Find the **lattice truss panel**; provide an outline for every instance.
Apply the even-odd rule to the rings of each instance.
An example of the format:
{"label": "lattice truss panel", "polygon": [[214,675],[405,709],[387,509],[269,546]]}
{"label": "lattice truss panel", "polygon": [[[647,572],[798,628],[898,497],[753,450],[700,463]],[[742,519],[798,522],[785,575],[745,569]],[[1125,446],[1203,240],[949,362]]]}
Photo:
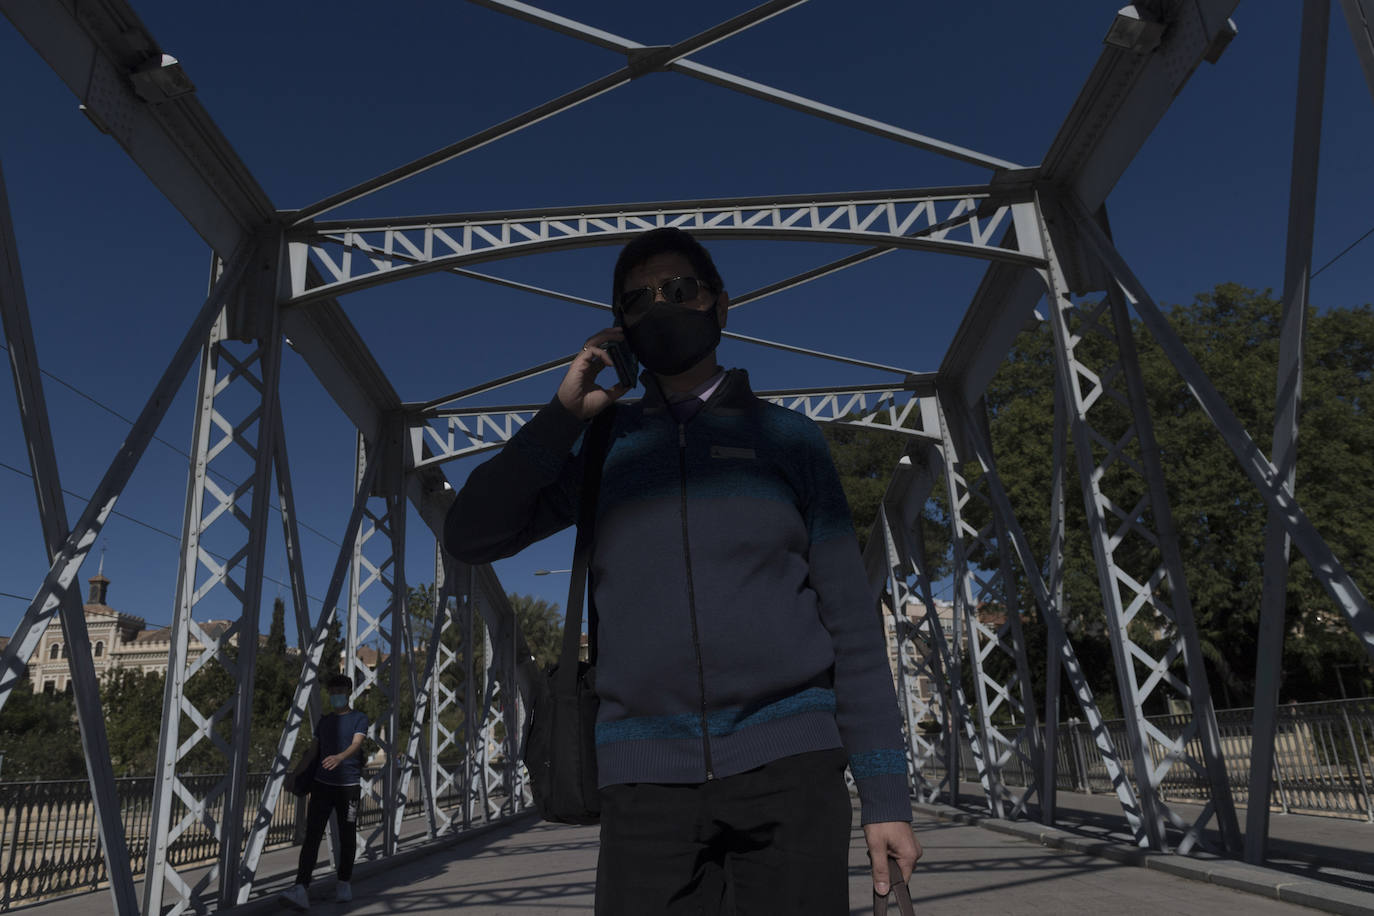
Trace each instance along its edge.
{"label": "lattice truss panel", "polygon": [[[938,439],[938,430],[928,430],[923,401],[908,390],[896,386],[885,388],[860,388],[759,392],[760,398],[803,414],[819,423],[834,423],[880,430],[917,438]],[[527,405],[501,408],[446,409],[416,422],[409,430],[413,464],[418,467],[437,464],[499,448],[512,438],[544,405]]]}
{"label": "lattice truss panel", "polygon": [[[420,688],[431,677],[434,658],[433,637],[425,641],[429,645],[421,645],[416,639],[416,621],[412,614],[411,599],[408,590],[393,615],[397,636],[396,644],[401,648],[392,667],[392,675],[409,691],[405,700],[398,700],[395,737],[392,743],[396,755],[395,788],[386,794],[395,800],[394,807],[387,812],[391,833],[399,839],[412,780],[419,775],[421,784],[419,791],[431,826],[437,822],[437,814],[433,809],[431,794],[424,787],[432,784],[432,774],[424,764],[420,736],[428,710],[428,693]],[[407,706],[409,722],[403,722],[400,714],[402,704]]]}
{"label": "lattice truss panel", "polygon": [[927,429],[927,403],[906,390],[894,388],[882,390],[837,389],[830,391],[760,392],[758,396],[772,403],[800,413],[819,423],[836,423],[867,428],[934,440],[939,438],[939,428]]}
{"label": "lattice truss panel", "polygon": [[[1163,495],[1163,477],[1156,453],[1142,442],[1142,431],[1152,444],[1151,422],[1140,387],[1133,344],[1124,351],[1119,343],[1132,332],[1123,301],[1107,295],[1095,301],[1052,296],[1059,370],[1068,377],[1080,477],[1116,661],[1117,674],[1128,726],[1136,731],[1132,772],[1157,844],[1164,845],[1160,818],[1184,833],[1178,847],[1183,853],[1202,840],[1202,833],[1216,812],[1217,798],[1211,799],[1195,817],[1172,809],[1163,800],[1160,788],[1175,766],[1193,771],[1205,784],[1226,786],[1214,779],[1221,764],[1219,748],[1207,748],[1211,708],[1189,599],[1176,544],[1162,542],[1159,531],[1173,526],[1159,516]],[[1169,730],[1145,717],[1146,711],[1189,710],[1170,719]],[[1195,698],[1201,700],[1204,718],[1198,718]],[[1230,809],[1229,793],[1222,803]]]}
{"label": "lattice truss panel", "polygon": [[485,760],[480,743],[483,692],[479,687],[479,679],[483,677],[488,644],[475,599],[475,572],[471,566],[459,565],[454,588],[455,595],[453,625],[458,632],[460,652],[450,659],[452,689],[441,683],[439,689],[441,700],[440,710],[451,709],[461,714],[461,731],[444,729],[444,717],[439,717],[440,737],[436,747],[461,747],[461,768],[445,769],[447,784],[460,796],[459,811],[464,827],[472,825],[474,816],[488,821],[490,812],[485,803]]}
{"label": "lattice truss panel", "polygon": [[[1059,697],[1058,675],[1062,667],[1087,722],[1099,754],[1137,845],[1148,845],[1138,801],[1066,631],[1061,612],[1064,602],[1062,593],[1064,516],[1062,507],[1063,453],[1063,425],[1057,419],[1053,452],[1055,473],[1051,510],[1050,578],[1047,585],[1042,568],[1036,561],[999,476],[990,443],[990,430],[961,403],[964,415],[970,417],[970,444],[982,467],[992,507],[999,519],[999,531],[1018,559],[1047,631],[1050,650],[1046,689],[1047,694],[1041,770],[1035,775],[1040,794],[1042,818],[1048,814],[1051,823],[1058,793],[1055,782],[1058,702],[1051,703],[1049,697]],[[1062,399],[1056,398],[1056,417],[1063,417]]]}
{"label": "lattice truss panel", "polygon": [[[368,735],[385,757],[379,772],[371,774],[365,767],[361,783],[363,799],[371,798],[384,813],[380,825],[365,838],[364,852],[379,847],[388,856],[396,849],[397,811],[405,806],[399,795],[398,760],[404,748],[399,733],[400,684],[405,645],[401,638],[406,602],[403,562],[405,547],[405,502],[396,476],[380,475],[382,495],[369,498],[354,545],[346,633],[346,671],[353,680],[351,706],[372,712]],[[358,438],[357,480],[362,481],[368,461],[386,459],[360,434]]]}
{"label": "lattice truss panel", "polygon": [[[426,809],[428,835],[433,838],[454,828],[454,817],[442,806],[442,800],[459,794],[455,774],[439,762],[455,755],[459,747],[454,720],[461,707],[455,681],[459,669],[457,652],[449,643],[455,643],[460,629],[456,619],[455,602],[466,600],[466,591],[457,580],[454,561],[448,561],[440,548],[436,547],[435,577],[430,609],[429,636],[425,650],[424,672],[415,690],[416,708],[410,731],[401,782],[401,795],[409,798],[412,778],[419,775]],[[413,629],[407,644],[419,646]]]}
{"label": "lattice truss panel", "polygon": [[468,637],[466,644],[474,647],[474,655],[480,653],[479,665],[468,666],[466,732],[468,750],[465,755],[467,791],[466,814],[469,822],[489,820],[524,809],[531,802],[522,763],[510,768],[506,762],[517,761],[520,714],[519,692],[515,687],[514,645],[498,645],[490,629],[484,625],[483,604],[499,604],[500,598],[484,593],[475,577],[464,616]]}
{"label": "lattice truss panel", "polygon": [[465,826],[477,821],[487,822],[493,815],[493,809],[488,803],[488,790],[493,781],[489,773],[490,756],[483,735],[483,724],[485,717],[486,675],[490,650],[478,609],[473,571],[469,568],[466,575],[467,587],[458,607],[459,623],[462,628],[464,652],[463,677],[463,722],[464,768],[460,778],[464,794],[462,814]]}
{"label": "lattice truss panel", "polygon": [[[306,589],[304,571],[297,545],[296,515],[283,436],[279,424],[275,457],[285,541],[302,654],[302,669],[269,772],[244,850],[235,904],[243,904],[251,897],[257,870],[283,789],[288,763],[292,758],[304,724],[319,721],[319,686],[337,669],[323,670],[324,647],[335,623],[342,619],[339,599],[352,570],[354,547],[377,475],[378,465],[371,463],[357,484],[353,504],[317,621],[311,623],[305,603]],[[332,862],[335,851],[332,844],[328,851]]]}
{"label": "lattice truss panel", "polygon": [[[265,534],[266,490],[271,484],[271,438],[263,431],[275,428],[274,388],[278,351],[275,342],[244,344],[227,339],[227,315],[222,310],[203,349],[194,432],[194,458],[185,514],[182,563],[179,572],[158,764],[147,893],[159,901],[171,890],[170,911],[176,914],[197,906],[206,888],[213,885],[221,868],[237,868],[247,770],[248,734]],[[217,863],[192,885],[173,863],[167,852],[181,836],[198,833],[212,835],[218,848]],[[205,790],[203,781],[188,779],[190,771],[227,774]]]}
{"label": "lattice truss panel", "polygon": [[[961,685],[955,681],[955,697],[951,697],[950,684],[945,673],[958,671],[958,663],[951,655],[947,637],[930,594],[929,583],[922,570],[917,551],[911,550],[905,532],[911,529],[900,520],[894,522],[886,507],[881,507],[878,521],[883,533],[887,570],[884,590],[885,602],[894,622],[893,638],[895,642],[897,689],[907,743],[908,766],[913,793],[924,802],[934,802],[943,794],[952,805],[957,799],[957,745],[947,740],[958,717],[951,718],[951,711],[966,706]],[[920,616],[912,621],[906,609],[919,602],[923,610]],[[932,686],[928,696],[923,697],[918,687],[922,677]],[[923,723],[935,725],[927,731]]]}
{"label": "lattice truss panel", "polygon": [[1032,778],[1019,797],[1012,796],[1002,774],[1013,761],[1023,771],[1040,772],[1035,709],[1016,592],[1001,526],[996,523],[981,465],[969,461],[975,477],[967,477],[948,425],[959,420],[941,410],[941,422],[946,434],[942,446],[951,519],[955,566],[955,614],[961,621],[967,641],[967,656],[973,673],[982,759],[978,761],[980,777],[993,815],[1012,818],[1023,813],[1038,788],[1038,779]]}
{"label": "lattice truss panel", "polygon": [[[1006,227],[1009,203],[992,199],[988,189],[960,189],[953,193],[919,191],[903,194],[762,198],[729,201],[493,213],[375,221],[311,223],[290,232],[293,303],[304,303],[418,275],[536,251],[618,243],[653,227],[674,226],[701,236],[843,242],[913,248],[1040,266],[1039,259],[999,245],[998,231]],[[308,275],[313,264],[319,276]]]}

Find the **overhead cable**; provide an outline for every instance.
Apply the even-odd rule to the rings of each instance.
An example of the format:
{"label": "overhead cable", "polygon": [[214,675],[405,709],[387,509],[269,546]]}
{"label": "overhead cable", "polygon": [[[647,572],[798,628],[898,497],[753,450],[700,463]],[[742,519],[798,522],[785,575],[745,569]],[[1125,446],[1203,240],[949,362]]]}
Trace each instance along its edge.
{"label": "overhead cable", "polygon": [[[128,521],[180,543],[180,536],[116,510],[111,510],[111,514],[118,516]],[[4,462],[0,462],[0,467],[25,477],[32,479],[31,473]],[[289,589],[291,588],[290,584],[271,577],[264,575],[264,580]],[[86,497],[63,488],[62,492],[84,503],[88,502]],[[212,551],[206,550],[209,555],[223,562],[228,562],[228,558]],[[307,593],[306,597],[318,603],[322,603],[322,599]],[[33,599],[6,593],[0,593],[27,601]]]}
{"label": "overhead cable", "polygon": [[[39,369],[40,373],[114,416],[131,427],[134,422],[113,408],[45,369]],[[342,545],[324,533],[297,519],[297,525],[337,547]],[[155,434],[153,439],[187,460],[191,461],[191,456],[179,447]],[[207,468],[208,472],[217,476],[223,481],[231,484],[235,483],[229,476],[213,468]],[[6,343],[2,335],[0,335],[0,348],[6,347]],[[269,510],[280,512],[279,507],[269,504]]]}
{"label": "overhead cable", "polygon": [[1374,233],[1374,227],[1371,228],[1331,259],[1310,275],[1309,280],[1313,279],[1348,253],[1365,239]]}

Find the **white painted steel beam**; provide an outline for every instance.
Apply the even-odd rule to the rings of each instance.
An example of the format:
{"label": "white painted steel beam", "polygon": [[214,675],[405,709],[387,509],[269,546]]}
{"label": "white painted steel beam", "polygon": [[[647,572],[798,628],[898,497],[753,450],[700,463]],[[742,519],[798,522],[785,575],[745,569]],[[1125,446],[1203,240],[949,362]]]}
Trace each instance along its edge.
{"label": "white painted steel beam", "polygon": [[[680,73],[806,114],[972,164],[994,169],[1019,169],[1019,165],[960,146],[860,115],[685,59],[673,59],[657,68]],[[655,49],[515,0],[470,0],[480,5],[512,15],[522,20],[628,55],[633,63],[637,56]]]}
{"label": "white painted steel beam", "polygon": [[[901,249],[888,245],[879,245],[857,252],[741,294],[731,294],[730,311],[784,291],[794,289],[812,281],[867,262]],[[601,311],[611,311],[611,306],[598,301],[486,273],[455,267],[444,271],[451,274]],[[982,207],[908,233],[912,237],[924,237],[947,232],[955,227],[992,214],[987,200]],[[465,395],[457,394],[426,401],[424,407],[430,407],[456,400]],[[413,264],[419,262],[393,250],[390,256],[395,260]],[[534,374],[568,363],[567,359],[529,371]],[[506,382],[493,382],[486,388],[474,389],[471,393],[496,387]],[[508,376],[507,381],[513,381],[527,376]],[[333,240],[342,244],[343,237],[336,235]]]}
{"label": "white painted steel beam", "polygon": [[[157,428],[197,354],[202,341],[223,305],[225,297],[233,290],[249,260],[249,252],[243,250],[233,259],[194,320],[186,336],[172,356],[166,369],[106,471],[82,514],[63,543],[35,596],[26,610],[17,632],[31,633],[39,620],[46,621],[62,602],[62,593],[74,587],[77,574]],[[12,644],[5,649],[2,688],[22,673],[24,661],[15,661],[23,647]]]}
{"label": "white painted steel beam", "polygon": [[[297,306],[425,274],[527,254],[623,243],[647,230],[665,226],[678,227],[704,239],[721,238],[849,243],[945,253],[1034,267],[1044,266],[1040,259],[993,241],[1005,221],[1009,206],[989,188],[970,189],[807,196],[569,208],[539,212],[528,211],[308,224],[292,231],[293,294],[288,305]],[[324,282],[313,283],[304,271],[308,263],[320,272]]]}
{"label": "white painted steel beam", "polygon": [[[1240,839],[1207,678],[1143,384],[1136,359],[1133,330],[1123,304],[1110,295],[1095,304],[1073,300],[1056,257],[1058,237],[1045,217],[1039,216],[1039,238],[1050,265],[1045,274],[1047,315],[1053,340],[1057,383],[1069,410],[1081,489],[1127,730],[1132,745],[1134,773],[1145,821],[1145,837],[1152,849],[1166,849],[1166,828],[1171,825],[1184,832],[1178,849],[1183,853],[1204,842],[1204,831],[1214,815],[1225,853],[1238,853]],[[1194,820],[1165,802],[1162,787],[1167,773],[1176,766],[1202,777],[1209,787],[1209,801]],[[1167,733],[1146,718],[1145,706],[1153,697],[1154,703],[1175,701],[1187,704],[1176,734]],[[1085,354],[1095,349],[1078,345],[1091,335],[1105,353],[1101,362],[1087,364]],[[1120,546],[1127,542],[1146,548],[1144,563]],[[1142,626],[1155,632],[1154,646],[1136,636]]]}
{"label": "white painted steel beam", "polygon": [[[1238,0],[1168,0],[1163,6],[1166,27],[1161,45],[1143,54],[1106,45],[1037,171],[1041,181],[1070,191],[1089,213],[1096,213],[1201,61],[1218,52],[1234,32],[1228,19]],[[1024,324],[1031,319],[1044,287],[1033,272],[1007,263],[991,263],[941,366],[941,373],[960,380],[966,400],[976,403]],[[1079,293],[1101,288],[1088,271],[1072,269],[1082,258],[1076,250],[1062,253],[1069,262],[1071,290]],[[1108,6],[1102,9],[1104,33],[1110,24]]]}
{"label": "white painted steel beam", "polygon": [[1118,285],[1132,308],[1189,387],[1190,391],[1218,431],[1269,508],[1276,510],[1290,538],[1307,559],[1316,578],[1349,621],[1366,653],[1374,660],[1374,608],[1299,505],[1291,488],[1285,486],[1273,464],[1266,458],[1194,358],[1174,332],[1171,325],[1104,233],[1081,207],[1075,213],[1082,236]]}
{"label": "white painted steel beam", "polygon": [[[460,708],[457,687],[463,680],[458,664],[458,654],[444,642],[444,636],[450,632],[456,635],[463,633],[459,610],[467,598],[462,589],[467,577],[461,565],[444,553],[441,546],[436,546],[436,579],[434,585],[437,602],[450,609],[445,613],[435,612],[436,659],[429,685],[429,702],[427,760],[430,776],[430,789],[435,816],[429,826],[431,835],[436,836],[457,828],[454,811],[440,809],[438,800],[458,794],[461,789],[453,769],[442,763],[446,753],[458,747],[459,732],[452,722],[453,715],[461,711],[467,719],[465,708]],[[462,821],[464,805],[460,802],[457,820]],[[456,684],[452,686],[445,682],[445,673]],[[461,648],[467,658],[471,655],[466,645]]]}
{"label": "white painted steel beam", "polygon": [[[1008,517],[1018,554],[1023,560],[1023,571],[1031,582],[1043,615],[1047,621],[1053,616],[1058,625],[1049,625],[1046,677],[1044,782],[1041,806],[1043,823],[1055,824],[1057,800],[1058,730],[1060,711],[1061,672],[1072,665],[1064,657],[1067,640],[1060,611],[1064,608],[1064,575],[1066,567],[1064,554],[1066,509],[1065,492],[1066,410],[1061,386],[1054,388],[1052,452],[1051,518],[1047,561],[1049,581],[1043,595],[1035,585],[1038,574],[1033,571],[1035,564],[1026,565],[1030,550],[1010,509],[1009,501],[1003,510]],[[1139,836],[1138,808],[1132,827]],[[1084,683],[1087,696],[1096,712],[1095,700]],[[998,498],[999,481],[993,484],[994,499]],[[1079,685],[1074,681],[1075,694],[1079,695]],[[1074,651],[1070,643],[1066,649],[1070,655]]]}
{"label": "white painted steel beam", "polygon": [[[1102,51],[1041,163],[1041,178],[1076,195],[1093,213],[1105,200],[1200,63],[1219,53],[1236,32],[1228,18],[1238,5],[1238,0],[1168,0],[1154,5],[1160,9],[1164,31],[1159,45],[1145,54],[1104,43]],[[1110,25],[1108,7],[1102,9],[1104,27]]]}
{"label": "white painted steel beam", "polygon": [[221,878],[218,894],[220,906],[233,906],[243,877],[241,856],[244,832],[243,815],[245,809],[251,763],[250,733],[254,704],[256,661],[258,653],[267,528],[275,453],[275,436],[278,431],[281,339],[273,321],[271,330],[259,343],[260,382],[263,389],[260,407],[256,410],[257,438],[253,445],[252,505],[245,526],[249,528],[239,596],[241,607],[238,630],[241,635],[233,662],[237,679],[232,711],[233,741],[223,827],[220,837],[219,867]]}
{"label": "white painted steel beam", "polygon": [[[400,656],[405,649],[400,640],[400,620],[406,601],[404,578],[405,515],[401,449],[393,422],[386,425],[378,438],[370,440],[358,434],[354,480],[360,484],[374,465],[379,471],[361,525],[353,542],[345,636],[344,673],[353,679],[349,705],[358,708],[360,698],[375,688],[380,707],[378,718],[370,723],[367,735],[385,754],[380,778],[363,773],[361,788],[364,798],[371,797],[383,813],[379,826],[360,843],[360,854],[394,855],[398,838],[394,818],[396,798],[399,715]],[[366,653],[371,653],[372,665],[367,664]]]}
{"label": "white painted steel beam", "polygon": [[[898,551],[897,539],[885,508],[880,505],[874,528],[878,529],[887,566],[884,587],[886,613],[892,624],[891,646],[896,662],[896,694],[905,734],[909,790],[923,801],[932,802],[948,782],[948,769],[944,779],[932,785],[924,771],[940,766],[940,744],[938,739],[924,733],[918,723],[924,721],[939,721],[938,709],[949,709],[948,694],[937,671],[943,672],[936,652],[926,647],[933,646],[935,634],[932,630],[922,634],[922,627],[908,620],[908,608],[915,598],[905,576],[905,562]],[[917,687],[923,673],[929,684],[938,685],[938,703],[923,697]],[[927,635],[924,644],[918,641],[920,635]],[[928,624],[928,614],[921,621]],[[941,626],[937,616],[935,626]]]}
{"label": "white painted steel beam", "polygon": [[[402,766],[399,794],[402,799],[409,797],[411,781],[418,776],[427,824],[427,836],[432,839],[449,826],[451,819],[440,807],[438,794],[451,785],[451,778],[446,779],[439,773],[440,693],[445,689],[441,682],[443,674],[449,672],[454,653],[441,642],[452,621],[449,598],[452,592],[452,560],[448,559],[441,545],[436,543],[429,637],[425,644],[423,670],[417,676],[413,662],[409,667],[410,682],[415,705]],[[408,625],[408,631],[403,641],[412,657],[418,643],[415,630]],[[444,727],[445,738],[451,738],[451,731]]]}
{"label": "white painted steel beam", "polygon": [[[1024,812],[1028,800],[1038,791],[1038,785],[1031,785],[1018,799],[1008,790],[1005,768],[1014,763],[1038,766],[1033,742],[1035,705],[1026,671],[1024,641],[1013,594],[1016,585],[1008,579],[995,519],[979,520],[978,504],[986,505],[985,484],[969,449],[964,417],[945,394],[936,407],[941,433],[940,445],[951,529],[954,563],[954,612],[956,620],[956,645],[965,644],[973,681],[973,697],[965,701],[969,714],[965,722],[990,815],[1011,820]],[[986,662],[993,656],[1011,658],[1017,671],[1001,681]],[[1003,620],[997,621],[995,607],[1001,603]],[[1012,720],[1005,724],[999,711]]]}
{"label": "white painted steel beam", "polygon": [[[1285,487],[1295,492],[1299,403],[1302,385],[1303,355],[1310,279],[1330,9],[1330,0],[1303,0],[1297,103],[1294,132],[1275,416],[1271,456]],[[1269,824],[1269,803],[1272,787],[1275,731],[1285,629],[1290,541],[1280,520],[1271,509],[1265,528],[1262,592],[1258,632],[1252,732],[1253,736],[1243,859],[1257,866],[1265,861]]]}
{"label": "white painted steel beam", "polygon": [[[1054,653],[1049,660],[1051,667],[1063,666],[1092,734],[1094,741],[1133,836],[1138,845],[1146,845],[1146,839],[1137,796],[1130,784],[1123,763],[1107,729],[1091,688],[1066,633],[1062,615],[1062,593],[1046,585],[997,471],[989,435],[969,418],[970,446],[985,474],[989,501],[1001,522],[1033,594],[1050,637],[1049,642]],[[1050,721],[1047,714],[1047,746],[1043,750],[1046,761],[1053,755],[1054,747],[1049,741],[1048,721],[1057,722],[1057,715]],[[1047,784],[1053,772],[1047,765],[1042,771],[1042,786]],[[1054,805],[1044,797],[1053,794],[1047,790],[1041,797],[1042,813],[1047,817],[1044,807]],[[966,405],[957,405],[959,409],[967,411]],[[1052,564],[1051,581],[1055,578]]]}
{"label": "white painted steel beam", "polygon": [[297,223],[358,199],[503,138],[607,92],[677,59],[705,48],[725,38],[743,31],[804,0],[769,0],[755,8],[670,47],[643,49],[642,56],[632,57],[628,65],[595,81],[473,135],[301,209],[292,216]]}
{"label": "white painted steel beam", "polygon": [[[340,540],[341,544],[318,617],[305,644],[302,670],[254,821],[246,841],[243,859],[245,878],[238,887],[238,903],[246,902],[249,898],[266,838],[301,727],[307,716],[317,719],[315,690],[321,679],[320,668],[324,645],[338,612],[339,602],[351,565],[354,546],[378,472],[375,462],[357,484],[351,511]],[[380,438],[381,433],[378,429],[373,436]]]}
{"label": "white painted steel beam", "polygon": [[[50,563],[68,535],[68,522],[22,276],[4,176],[0,170],[0,312],[38,506],[38,515]],[[63,592],[59,619],[69,660],[78,724],[114,912],[123,916],[134,916],[138,907],[110,757],[104,718],[84,614],[78,593],[73,588]],[[47,619],[33,619],[25,630],[25,621],[12,639],[16,661],[27,662],[24,646],[34,646],[47,628]],[[0,691],[0,709],[18,681],[10,677]]]}
{"label": "white painted steel beam", "polygon": [[[891,245],[877,245],[818,266],[784,279],[731,298],[730,311],[734,309],[867,262],[902,249]],[[999,175],[992,185],[999,190],[999,197],[985,199],[980,207],[951,215],[948,219],[908,232],[911,237],[935,236],[977,219],[986,219],[994,214],[999,203],[1012,201],[1017,196],[1010,193],[1021,173],[1016,176]],[[1029,183],[1024,190],[1025,195],[1030,193]]]}
{"label": "white painted steel beam", "polygon": [[274,211],[266,195],[192,92],[153,104],[137,96],[129,82],[129,73],[162,49],[125,0],[102,0],[98,3],[38,0],[0,0],[0,10],[71,90],[96,128],[111,136],[214,251],[227,260],[249,234],[271,219]]}
{"label": "white painted steel beam", "polygon": [[[834,389],[804,389],[757,392],[760,398],[800,413],[818,422],[861,427],[932,441],[939,440],[939,431],[931,427],[922,407],[922,399],[909,388],[890,386],[854,386]],[[444,408],[432,411],[413,422],[409,430],[410,460],[414,468],[428,467],[501,447],[545,405],[540,404],[498,407]],[[928,385],[929,377],[912,375],[912,387]]]}
{"label": "white painted steel beam", "polygon": [[[308,595],[301,551],[296,508],[286,445],[285,431],[281,410],[277,411],[278,428],[274,440],[274,470],[283,530],[283,543],[292,598],[298,646],[308,646],[313,632],[308,605]],[[312,721],[320,716],[319,697],[312,695],[309,700]]]}
{"label": "white painted steel beam", "polygon": [[[961,771],[959,736],[972,717],[961,679],[960,645],[950,646],[951,637],[957,639],[960,626],[948,633],[934,602],[923,535],[923,509],[936,483],[935,465],[943,463],[937,446],[929,443],[911,443],[894,470],[866,545],[864,560],[871,587],[888,595],[889,610],[900,609],[893,632],[899,668],[899,698],[904,700],[903,712],[907,735],[907,756],[915,795],[928,803],[943,799],[950,804],[958,803]],[[922,700],[915,682],[924,672],[936,689],[929,701]],[[919,620],[912,624],[906,610],[917,602],[923,607]],[[923,723],[936,727],[927,735]]]}
{"label": "white painted steel beam", "polygon": [[[219,905],[233,905],[244,877],[241,859],[260,610],[267,519],[279,421],[278,385],[281,347],[273,280],[281,274],[271,268],[280,258],[266,257],[266,287],[253,286],[232,297],[213,327],[202,352],[180,564],[155,779],[149,866],[145,883],[145,914],[161,914],[170,885],[172,914],[204,907],[207,887],[214,882]],[[171,861],[170,851],[179,835],[204,823],[215,836],[216,865],[191,885]],[[228,699],[212,711],[198,708],[186,688],[192,676],[211,665],[218,665],[235,685]],[[183,771],[182,761],[208,742],[224,753],[226,775],[202,795]],[[211,594],[239,610],[223,632],[208,628],[196,611]],[[213,464],[225,456],[238,458],[229,465],[242,467],[245,456],[252,471],[245,476],[224,475],[233,482],[225,489],[209,476]],[[205,542],[227,538],[234,546],[228,561],[215,560]],[[187,809],[181,818],[173,820],[174,797]],[[232,723],[227,742],[216,730],[225,721]],[[193,640],[202,650],[193,661],[189,652]],[[190,735],[184,734],[183,720],[192,724]],[[236,334],[248,336],[247,343],[232,339]],[[222,813],[216,818],[210,811],[217,805]]]}
{"label": "white painted steel beam", "polygon": [[1369,0],[1340,0],[1350,33],[1372,98],[1374,98],[1374,3]]}

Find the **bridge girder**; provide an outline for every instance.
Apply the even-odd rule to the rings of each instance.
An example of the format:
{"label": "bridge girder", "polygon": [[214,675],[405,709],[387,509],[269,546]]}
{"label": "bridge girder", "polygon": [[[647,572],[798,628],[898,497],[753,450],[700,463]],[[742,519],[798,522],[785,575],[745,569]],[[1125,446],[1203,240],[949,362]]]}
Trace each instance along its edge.
{"label": "bridge girder", "polygon": [[[622,243],[647,230],[667,226],[683,229],[703,238],[852,243],[935,252],[1005,262],[1025,267],[1044,267],[1044,261],[992,238],[1005,223],[1011,203],[991,187],[953,194],[934,193],[800,196],[606,207],[562,208],[555,212],[519,212],[322,224],[311,232],[291,231],[293,290],[287,305],[294,307],[425,274],[529,254]],[[324,274],[323,282],[311,284],[305,269],[308,263]]]}

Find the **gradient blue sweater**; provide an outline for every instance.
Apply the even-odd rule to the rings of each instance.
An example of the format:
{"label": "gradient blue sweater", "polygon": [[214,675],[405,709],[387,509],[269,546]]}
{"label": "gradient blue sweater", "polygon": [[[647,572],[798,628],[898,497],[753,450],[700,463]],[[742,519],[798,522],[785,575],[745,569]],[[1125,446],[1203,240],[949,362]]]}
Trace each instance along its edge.
{"label": "gradient blue sweater", "polygon": [[[869,589],[843,491],[820,429],[808,418],[754,397],[745,372],[732,369],[696,417],[680,424],[664,406],[654,385],[641,402],[618,406],[604,467],[590,570],[598,616],[597,691],[601,701],[596,733],[600,785],[634,782],[696,783],[745,771],[788,755],[840,746],[846,750],[862,803],[862,823],[911,820],[911,809],[900,721],[875,597]],[[445,546],[459,560],[476,564],[505,557],[574,523],[583,464],[577,451],[585,425],[555,399],[515,435],[501,453],[472,471],[446,519]]]}

